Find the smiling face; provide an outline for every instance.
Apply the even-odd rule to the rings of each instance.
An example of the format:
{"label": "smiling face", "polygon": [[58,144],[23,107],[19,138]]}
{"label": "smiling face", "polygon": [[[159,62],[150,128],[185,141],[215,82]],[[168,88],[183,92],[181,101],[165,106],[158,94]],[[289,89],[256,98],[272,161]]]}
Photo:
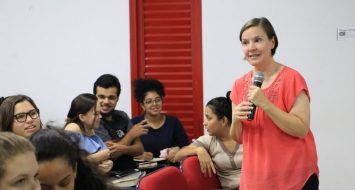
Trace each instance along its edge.
{"label": "smiling face", "polygon": [[253,66],[259,65],[261,63],[271,60],[272,58],[271,50],[275,47],[275,42],[274,38],[270,39],[268,37],[264,30],[261,26],[255,26],[247,29],[242,33],[241,40],[244,55],[246,60]]}
{"label": "smiling face", "polygon": [[115,108],[117,104],[118,100],[118,96],[117,93],[118,89],[115,87],[104,88],[98,86],[96,89],[96,95],[98,99],[98,103],[100,104],[101,110],[101,114],[104,116],[111,113]]}
{"label": "smiling face", "polygon": [[63,158],[54,158],[56,159],[45,161],[43,161],[39,163],[39,176],[38,176],[41,186],[42,190],[74,190],[76,174],[76,170],[74,170],[72,166],[68,164],[68,162]]}
{"label": "smiling face", "polygon": [[[26,100],[16,104],[14,108],[14,117],[15,115],[12,125],[12,131],[16,134],[24,137],[28,137],[38,130],[40,130],[40,119],[39,114],[31,103]],[[24,121],[20,123],[21,119],[19,117],[15,117],[23,114],[23,113],[27,114],[23,117],[26,117]],[[35,112],[37,112],[37,116]]]}
{"label": "smiling face", "polygon": [[89,130],[98,128],[100,123],[100,106],[98,103],[98,105],[91,108],[87,113],[79,115],[80,119],[83,124],[85,128]]}
{"label": "smiling face", "polygon": [[3,190],[40,190],[39,182],[37,178],[38,174],[38,165],[34,153],[29,151],[29,152],[23,154],[19,154],[15,156],[11,159],[9,159],[5,162],[4,167],[5,174],[0,180],[0,189]]}
{"label": "smiling face", "polygon": [[152,116],[156,116],[160,114],[162,110],[162,97],[155,91],[148,91],[145,96],[143,103],[141,104],[142,108],[145,112],[145,114],[151,115]]}

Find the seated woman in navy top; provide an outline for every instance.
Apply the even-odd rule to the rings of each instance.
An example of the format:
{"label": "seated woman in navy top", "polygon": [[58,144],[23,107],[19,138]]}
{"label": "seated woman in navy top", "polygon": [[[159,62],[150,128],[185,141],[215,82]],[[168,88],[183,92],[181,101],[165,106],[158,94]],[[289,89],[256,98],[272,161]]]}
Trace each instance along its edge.
{"label": "seated woman in navy top", "polygon": [[97,105],[97,99],[95,95],[86,93],[87,94],[80,94],[72,101],[70,109],[67,115],[67,120],[64,129],[70,131],[75,132],[78,136],[80,140],[79,143],[80,148],[84,150],[89,153],[88,159],[98,164],[99,168],[102,172],[106,173],[110,171],[114,163],[110,159],[109,161],[110,151],[100,137],[95,134],[94,129],[98,128],[100,121],[100,108],[98,103]]}
{"label": "seated woman in navy top", "polygon": [[134,81],[134,95],[136,100],[140,105],[145,114],[133,118],[131,123],[135,124],[140,122],[146,120],[150,126],[148,134],[144,135],[140,137],[144,147],[144,153],[135,159],[150,160],[160,156],[161,151],[167,154],[165,158],[169,161],[173,162],[174,157],[177,151],[181,148],[189,144],[189,140],[183,127],[181,123],[177,117],[168,115],[162,114],[162,110],[163,100],[165,93],[163,84],[159,81],[155,79],[138,79]]}

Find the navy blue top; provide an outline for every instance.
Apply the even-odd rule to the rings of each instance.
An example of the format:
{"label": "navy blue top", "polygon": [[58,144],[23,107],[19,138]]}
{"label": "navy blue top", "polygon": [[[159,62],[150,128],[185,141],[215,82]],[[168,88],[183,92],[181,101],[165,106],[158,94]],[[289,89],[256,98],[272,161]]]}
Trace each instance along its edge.
{"label": "navy blue top", "polygon": [[[95,133],[105,142],[111,140],[116,141],[120,141],[128,132],[132,127],[132,124],[128,116],[125,112],[118,110],[114,110],[112,114],[112,121],[108,121],[103,118],[101,119],[99,128],[95,129]],[[123,155],[113,160],[114,164],[112,170],[122,171],[136,168],[137,166],[133,159],[134,158],[130,155]]]}
{"label": "navy blue top", "polygon": [[112,121],[106,121],[103,117],[100,121],[100,125],[96,130],[95,128],[95,133],[105,142],[111,140],[121,140],[132,127],[132,124],[128,116],[125,112],[118,110],[114,110],[112,114]]}
{"label": "navy blue top", "polygon": [[[166,115],[164,124],[158,129],[149,128],[149,133],[140,137],[143,144],[145,152],[152,152],[154,157],[159,157],[161,150],[172,147],[179,146],[180,148],[184,146],[189,145],[189,140],[184,128],[181,123],[177,117],[173,116]],[[144,120],[144,114],[139,116],[135,117],[131,120],[134,125]]]}

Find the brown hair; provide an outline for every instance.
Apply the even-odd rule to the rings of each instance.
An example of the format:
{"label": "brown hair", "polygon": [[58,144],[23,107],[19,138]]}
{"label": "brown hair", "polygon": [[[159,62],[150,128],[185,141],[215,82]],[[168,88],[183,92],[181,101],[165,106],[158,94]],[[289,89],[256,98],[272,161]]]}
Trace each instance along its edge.
{"label": "brown hair", "polygon": [[260,26],[265,32],[267,35],[269,40],[270,40],[274,37],[275,42],[275,46],[274,47],[271,51],[271,54],[274,55],[278,46],[278,39],[275,31],[272,25],[268,19],[264,17],[260,17],[262,18],[254,18],[246,22],[243,26],[240,31],[239,38],[240,41],[242,41],[242,35],[244,32],[246,30],[252,27]]}
{"label": "brown hair", "polygon": [[[15,108],[16,104],[24,101],[28,101],[39,113],[39,110],[34,101],[29,97],[25,95],[13,95],[15,96],[10,96],[4,99],[0,107],[0,131],[12,131],[12,127],[14,115]],[[42,124],[40,121],[40,125],[42,126]]]}
{"label": "brown hair", "polygon": [[4,167],[6,163],[6,161],[12,159],[19,154],[30,152],[34,152],[34,148],[30,141],[23,137],[22,137],[10,132],[0,132],[0,179],[5,175],[5,171]]}

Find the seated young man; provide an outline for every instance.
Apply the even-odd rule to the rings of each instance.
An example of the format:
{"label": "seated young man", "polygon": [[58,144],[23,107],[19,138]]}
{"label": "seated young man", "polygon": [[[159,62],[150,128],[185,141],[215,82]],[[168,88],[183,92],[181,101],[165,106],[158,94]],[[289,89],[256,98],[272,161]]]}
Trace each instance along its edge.
{"label": "seated young man", "polygon": [[100,112],[102,117],[101,119],[99,128],[95,129],[95,133],[105,142],[110,151],[110,156],[114,163],[112,170],[121,171],[136,168],[137,166],[132,158],[143,153],[144,149],[139,137],[148,132],[146,122],[141,122],[133,126],[127,114],[124,111],[114,110],[118,102],[121,90],[121,86],[118,78],[110,74],[104,74],[98,78],[94,84],[93,92],[97,97],[101,108]]}

